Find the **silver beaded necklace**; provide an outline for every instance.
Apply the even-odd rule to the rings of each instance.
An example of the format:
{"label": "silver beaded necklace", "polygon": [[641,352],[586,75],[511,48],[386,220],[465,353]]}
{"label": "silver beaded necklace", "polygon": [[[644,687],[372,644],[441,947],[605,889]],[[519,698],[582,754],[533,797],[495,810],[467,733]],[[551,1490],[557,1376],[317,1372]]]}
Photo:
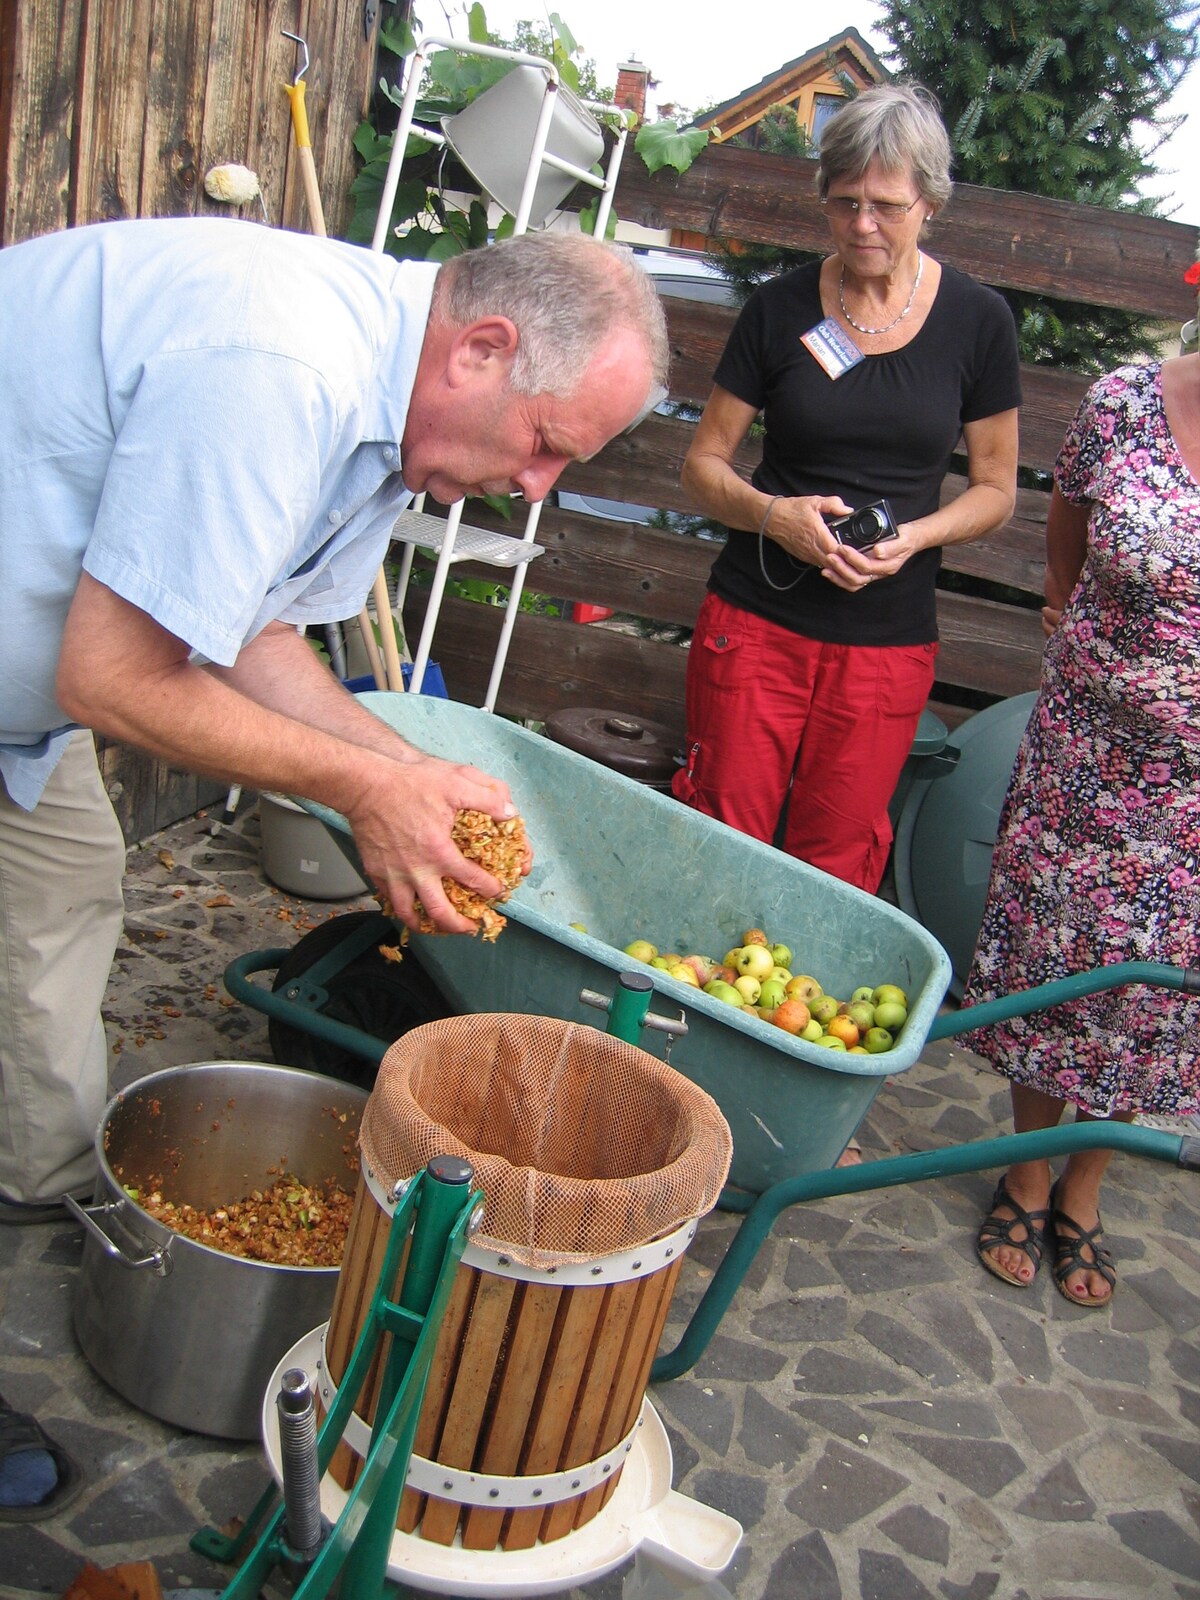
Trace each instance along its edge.
{"label": "silver beaded necklace", "polygon": [[918,266],[912,289],[907,302],[898,315],[890,322],[883,327],[873,328],[862,325],[853,318],[848,311],[844,298],[844,285],[845,269],[843,263],[839,280],[839,303],[841,311],[847,322],[858,332],[872,336],[887,334],[908,316],[913,306],[921,281],[923,269],[923,254],[918,252]]}

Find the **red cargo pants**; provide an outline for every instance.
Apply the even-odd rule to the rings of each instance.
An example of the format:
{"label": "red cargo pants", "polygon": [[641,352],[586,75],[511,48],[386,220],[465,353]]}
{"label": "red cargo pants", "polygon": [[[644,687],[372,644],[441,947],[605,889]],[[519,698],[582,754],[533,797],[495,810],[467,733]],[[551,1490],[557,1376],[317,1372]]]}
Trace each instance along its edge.
{"label": "red cargo pants", "polygon": [[710,593],[703,603],[690,650],[686,682],[687,760],[672,784],[675,796],[689,805],[767,843],[774,841],[786,805],[782,847],[790,854],[872,893],[879,887],[892,838],[888,806],[933,683],[937,644],[877,647],[816,642],[750,614]]}

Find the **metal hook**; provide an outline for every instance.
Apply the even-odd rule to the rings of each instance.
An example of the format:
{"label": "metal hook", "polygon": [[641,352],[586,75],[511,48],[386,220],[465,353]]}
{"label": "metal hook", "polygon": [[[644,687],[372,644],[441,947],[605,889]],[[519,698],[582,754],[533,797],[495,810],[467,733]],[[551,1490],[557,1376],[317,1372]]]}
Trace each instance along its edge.
{"label": "metal hook", "polygon": [[293,85],[300,83],[303,79],[309,67],[309,54],[306,40],[301,36],[286,29],[281,29],[281,34],[295,42],[303,52],[303,64],[293,77]]}

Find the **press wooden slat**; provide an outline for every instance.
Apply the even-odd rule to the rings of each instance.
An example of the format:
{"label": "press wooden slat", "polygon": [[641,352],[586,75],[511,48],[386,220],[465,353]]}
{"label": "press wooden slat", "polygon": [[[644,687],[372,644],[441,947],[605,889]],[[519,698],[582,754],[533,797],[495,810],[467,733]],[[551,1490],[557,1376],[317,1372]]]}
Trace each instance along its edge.
{"label": "press wooden slat", "polygon": [[[515,1304],[503,1367],[478,1457],[477,1469],[490,1475],[516,1476],[563,1290],[537,1285],[525,1285]],[[472,1506],[464,1517],[462,1535],[464,1549],[492,1550],[500,1540],[507,1512]]]}
{"label": "press wooden slat", "polygon": [[[460,1266],[457,1271],[439,1336],[434,1351],[423,1404],[414,1441],[414,1453],[426,1458],[434,1458],[449,1397],[450,1380],[454,1371],[478,1276],[472,1269]],[[407,1488],[402,1497],[397,1522],[401,1531],[412,1532],[422,1516],[424,1496]]]}
{"label": "press wooden slat", "polygon": [[[509,1313],[517,1286],[514,1280],[480,1273],[469,1320],[459,1349],[457,1369],[436,1454],[438,1462],[450,1468],[469,1471],[475,1466],[479,1442],[507,1328]],[[460,1502],[429,1496],[421,1523],[421,1537],[447,1546],[453,1541],[463,1508]]]}
{"label": "press wooden slat", "polygon": [[[657,1352],[682,1264],[681,1255],[669,1268],[642,1280],[642,1289],[634,1315],[629,1342],[629,1360],[620,1373],[626,1413],[621,1423],[621,1432],[626,1433],[634,1427],[644,1400],[654,1359]],[[597,1510],[607,1504],[616,1487],[611,1482],[600,1489]],[[577,1513],[576,1526],[582,1525],[581,1519],[596,1514],[581,1505]]]}
{"label": "press wooden slat", "polygon": [[[537,1400],[528,1445],[520,1466],[523,1475],[535,1476],[559,1470],[563,1444],[577,1400],[581,1379],[597,1321],[603,1311],[604,1289],[587,1287],[574,1289],[560,1310]],[[513,1511],[504,1539],[505,1550],[530,1548],[536,1542],[544,1512],[541,1508]]]}
{"label": "press wooden slat", "polygon": [[[606,1289],[602,1315],[598,1321],[580,1388],[580,1399],[573,1412],[562,1452],[560,1467],[587,1463],[617,1443],[621,1434],[610,1434],[614,1384],[625,1349],[630,1316],[635,1307],[638,1285],[636,1281],[615,1284]],[[540,1537],[545,1543],[563,1536],[573,1528],[580,1495],[555,1503],[545,1511]]]}
{"label": "press wooden slat", "polygon": [[326,1345],[331,1374],[338,1378],[347,1364],[376,1280],[378,1268],[371,1270],[376,1228],[381,1212],[364,1179],[360,1176],[330,1317]]}

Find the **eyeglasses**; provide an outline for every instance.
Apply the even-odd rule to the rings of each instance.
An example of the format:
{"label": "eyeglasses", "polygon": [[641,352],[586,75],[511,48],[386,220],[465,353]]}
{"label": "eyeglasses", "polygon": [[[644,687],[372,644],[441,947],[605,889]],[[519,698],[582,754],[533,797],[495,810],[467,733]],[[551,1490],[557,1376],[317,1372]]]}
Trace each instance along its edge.
{"label": "eyeglasses", "polygon": [[825,212],[840,221],[852,220],[862,213],[875,217],[880,222],[901,222],[919,201],[919,196],[909,203],[860,201],[850,197],[826,197],[821,203]]}

